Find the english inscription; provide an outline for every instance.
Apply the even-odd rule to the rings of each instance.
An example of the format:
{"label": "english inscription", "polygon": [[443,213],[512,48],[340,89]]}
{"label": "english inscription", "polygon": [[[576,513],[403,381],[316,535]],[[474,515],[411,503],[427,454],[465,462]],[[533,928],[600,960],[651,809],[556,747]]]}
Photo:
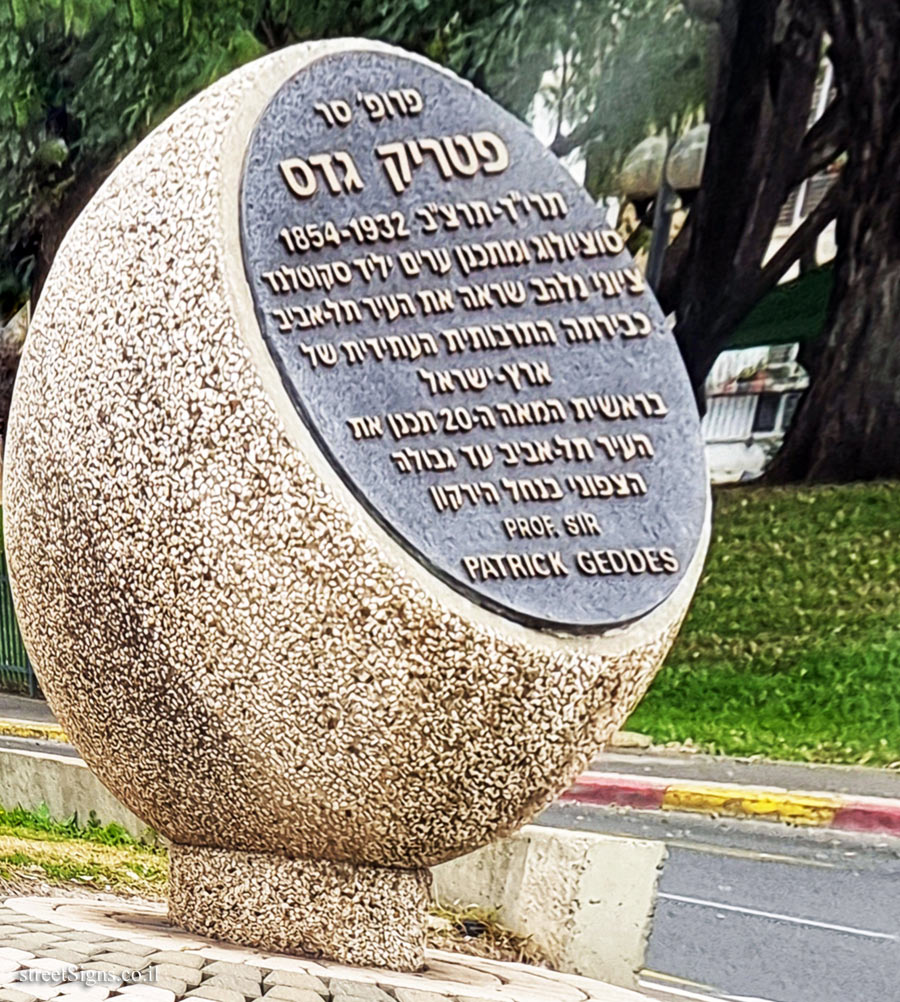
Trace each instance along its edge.
{"label": "english inscription", "polygon": [[476,602],[527,625],[569,632],[600,631],[640,617],[664,600],[680,581],[696,549],[705,512],[706,475],[696,409],[674,341],[619,235],[527,128],[470,87],[411,59],[361,51],[323,57],[283,86],[264,111],[253,133],[244,166],[240,208],[244,263],[262,332],[292,401],[331,464],[375,519],[434,575]]}

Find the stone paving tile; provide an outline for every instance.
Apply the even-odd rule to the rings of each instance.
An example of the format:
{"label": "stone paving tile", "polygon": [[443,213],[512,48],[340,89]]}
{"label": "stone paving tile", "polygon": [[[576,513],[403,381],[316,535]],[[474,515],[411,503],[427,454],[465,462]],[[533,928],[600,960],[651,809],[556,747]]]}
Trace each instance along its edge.
{"label": "stone paving tile", "polygon": [[237,977],[225,974],[215,974],[203,981],[201,987],[210,985],[238,992],[246,998],[251,999],[259,997],[262,988],[259,981],[250,980],[251,977]]}
{"label": "stone paving tile", "polygon": [[61,951],[71,952],[80,955],[83,959],[87,960],[96,953],[101,952],[106,948],[91,945],[83,941],[70,939],[63,939],[52,944],[45,950],[38,950],[37,953],[42,956],[48,955],[52,952]]}
{"label": "stone paving tile", "polygon": [[205,967],[204,973],[211,974],[231,975],[237,977],[245,977],[252,969],[243,964],[225,961],[213,961]]}
{"label": "stone paving tile", "polygon": [[146,956],[158,952],[156,947],[124,940],[117,942],[123,952],[139,956]]}
{"label": "stone paving tile", "polygon": [[319,1000],[330,999],[330,993],[324,988],[320,991],[308,988],[285,985],[274,985],[267,990],[262,998],[266,1002],[295,1002],[298,998],[308,1002],[312,1002],[312,996],[317,996]]}
{"label": "stone paving tile", "polygon": [[[299,971],[271,970],[263,980],[264,985],[270,985],[278,987],[290,987],[311,990],[322,995],[328,994],[325,983],[315,976]],[[266,992],[267,997],[271,992]]]}
{"label": "stone paving tile", "polygon": [[32,959],[23,961],[20,963],[23,968],[49,972],[53,972],[66,971],[71,964],[61,960],[39,955]]}
{"label": "stone paving tile", "polygon": [[60,998],[69,1002],[68,997],[74,996],[71,1002],[102,1002],[110,996],[110,988],[99,984],[88,986],[83,982],[67,982],[60,985]]}
{"label": "stone paving tile", "polygon": [[16,960],[22,960],[33,959],[35,955],[33,952],[27,951],[20,948],[7,947],[0,948],[0,958]]}
{"label": "stone paving tile", "polygon": [[44,950],[36,950],[37,957],[44,959],[53,959],[64,962],[67,964],[79,964],[89,959],[84,953],[60,947]]}
{"label": "stone paving tile", "polygon": [[176,1002],[176,993],[168,989],[161,988],[156,985],[142,984],[131,984],[123,987],[118,993],[116,997],[139,1002]]}
{"label": "stone paving tile", "polygon": [[473,969],[495,975],[500,975],[507,988],[519,992],[523,990],[548,994],[554,1002],[586,1002],[586,993],[580,989],[563,981],[556,972],[545,970],[543,976],[534,969],[528,970],[514,969],[512,964],[508,969],[498,970],[497,963],[473,958],[473,962],[466,965]]}
{"label": "stone paving tile", "polygon": [[251,958],[246,961],[247,965],[259,968],[263,968],[268,971],[283,971],[300,972],[326,978],[330,976],[330,971],[324,966],[325,962],[310,959],[305,957],[269,954]]}
{"label": "stone paving tile", "polygon": [[260,952],[236,945],[221,944],[212,946],[204,946],[198,950],[207,960],[241,963],[250,958],[258,957]]}
{"label": "stone paving tile", "polygon": [[502,983],[500,979],[494,975],[485,971],[475,969],[464,962],[449,962],[429,958],[426,963],[426,967],[423,973],[424,978],[438,979],[448,981],[456,981],[466,985],[491,988],[499,987]]}
{"label": "stone paving tile", "polygon": [[150,960],[156,964],[163,964],[168,963],[199,970],[207,964],[207,960],[198,954],[175,951],[157,951],[152,953],[148,954]]}
{"label": "stone paving tile", "polygon": [[[189,988],[195,988],[200,985],[202,979],[201,974],[197,969],[179,964],[169,963],[160,963],[156,969],[156,973],[159,978],[173,978],[185,983]],[[149,959],[152,961],[152,954]]]}
{"label": "stone paving tile", "polygon": [[107,933],[102,932],[80,930],[68,928],[64,930],[64,939],[67,941],[78,941],[92,944],[98,946],[105,946],[111,949],[121,945],[124,941],[120,939],[111,939]]}
{"label": "stone paving tile", "polygon": [[34,1002],[37,996],[15,989],[4,988],[0,990],[0,999],[3,1002]]}
{"label": "stone paving tile", "polygon": [[178,978],[161,974],[157,971],[155,974],[154,987],[172,991],[176,996],[180,997],[184,995],[188,989],[187,984],[182,980]]}
{"label": "stone paving tile", "polygon": [[121,965],[98,959],[91,959],[90,961],[80,963],[81,970],[95,970],[118,974],[123,970]]}
{"label": "stone paving tile", "polygon": [[209,984],[204,982],[202,986],[194,989],[188,992],[186,998],[198,997],[215,1002],[245,1002],[243,994],[237,991],[219,986]]}
{"label": "stone paving tile", "polygon": [[[331,997],[328,995],[322,995],[309,989],[279,985],[267,992],[263,998],[265,1000],[277,1000],[277,1002],[320,1002]],[[281,994],[276,995],[272,993],[277,991]]]}
{"label": "stone paving tile", "polygon": [[62,937],[48,934],[31,932],[30,933],[9,937],[6,942],[6,946],[24,949],[40,948],[59,941]]}
{"label": "stone paving tile", "polygon": [[118,965],[120,970],[143,970],[150,966],[152,962],[149,957],[137,955],[124,951],[107,952],[97,955],[96,960]]}
{"label": "stone paving tile", "polygon": [[20,925],[6,924],[2,924],[0,927],[0,936],[20,934],[25,934],[26,930]]}
{"label": "stone paving tile", "polygon": [[[59,992],[59,985],[54,983],[30,983],[21,985],[22,990],[38,999],[45,1000],[57,997]],[[17,986],[16,990],[19,990]]]}
{"label": "stone paving tile", "polygon": [[[81,982],[76,982],[68,984],[69,988],[75,988],[75,991],[69,991],[56,997],[63,1002],[106,1002],[110,995],[110,987],[98,985],[88,986]],[[67,986],[60,985],[61,992]]]}
{"label": "stone paving tile", "polygon": [[448,996],[444,995],[440,995],[429,991],[405,988],[394,988],[394,994],[399,1002],[448,1002]]}
{"label": "stone paving tile", "polygon": [[331,979],[328,987],[335,999],[344,997],[372,1002],[394,1002],[391,996],[383,990],[372,984],[338,979]]}
{"label": "stone paving tile", "polygon": [[223,973],[209,973],[209,968],[205,968],[202,973],[204,978],[202,984],[215,984],[224,988],[230,988],[252,997],[258,997],[264,990],[260,979],[256,977],[253,968],[248,968],[245,974],[236,975]]}

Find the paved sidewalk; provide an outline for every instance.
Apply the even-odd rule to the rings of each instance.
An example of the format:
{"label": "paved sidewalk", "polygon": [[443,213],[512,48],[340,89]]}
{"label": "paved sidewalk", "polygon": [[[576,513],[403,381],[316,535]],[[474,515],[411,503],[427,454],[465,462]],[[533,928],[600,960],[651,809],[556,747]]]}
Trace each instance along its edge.
{"label": "paved sidewalk", "polygon": [[[167,924],[164,905],[35,897],[8,899],[0,910],[0,998],[3,1002],[100,1002],[115,999],[125,1002],[317,1002],[645,1002],[647,996],[578,976],[440,951],[426,951],[426,969],[413,974],[375,968],[350,967],[326,960],[280,954],[239,947],[188,934]],[[99,983],[100,975],[117,975],[124,971],[141,973],[134,983]],[[96,982],[91,988],[75,978],[79,971]]]}

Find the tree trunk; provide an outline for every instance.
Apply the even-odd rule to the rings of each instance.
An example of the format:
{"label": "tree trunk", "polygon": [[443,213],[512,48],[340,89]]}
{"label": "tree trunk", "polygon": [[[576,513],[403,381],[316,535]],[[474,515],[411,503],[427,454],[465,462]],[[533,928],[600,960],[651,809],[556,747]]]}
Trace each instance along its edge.
{"label": "tree trunk", "polygon": [[821,356],[815,378],[784,445],[768,473],[769,480],[842,481],[900,476],[900,183],[900,7],[895,0],[828,0],[837,76],[853,111],[847,161],[841,174],[842,203],[837,232],[838,255]]}
{"label": "tree trunk", "polygon": [[673,299],[678,323],[674,332],[699,399],[706,375],[738,323],[780,276],[762,272],[762,263],[785,198],[797,181],[797,157],[805,134],[821,52],[821,23],[808,0],[726,0],[720,21],[721,58],[711,109],[711,128],[702,183],[690,215],[690,242]]}

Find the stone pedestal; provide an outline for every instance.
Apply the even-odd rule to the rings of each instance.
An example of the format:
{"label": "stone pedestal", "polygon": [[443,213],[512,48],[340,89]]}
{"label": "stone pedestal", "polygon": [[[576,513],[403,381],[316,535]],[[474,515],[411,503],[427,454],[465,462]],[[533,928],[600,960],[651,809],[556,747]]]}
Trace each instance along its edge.
{"label": "stone pedestal", "polygon": [[425,960],[425,917],[430,879],[427,869],[407,869],[285,857],[276,853],[250,852],[172,844],[170,848],[169,921],[193,933],[275,951],[339,957],[352,964],[381,966],[410,971],[421,969]]}

